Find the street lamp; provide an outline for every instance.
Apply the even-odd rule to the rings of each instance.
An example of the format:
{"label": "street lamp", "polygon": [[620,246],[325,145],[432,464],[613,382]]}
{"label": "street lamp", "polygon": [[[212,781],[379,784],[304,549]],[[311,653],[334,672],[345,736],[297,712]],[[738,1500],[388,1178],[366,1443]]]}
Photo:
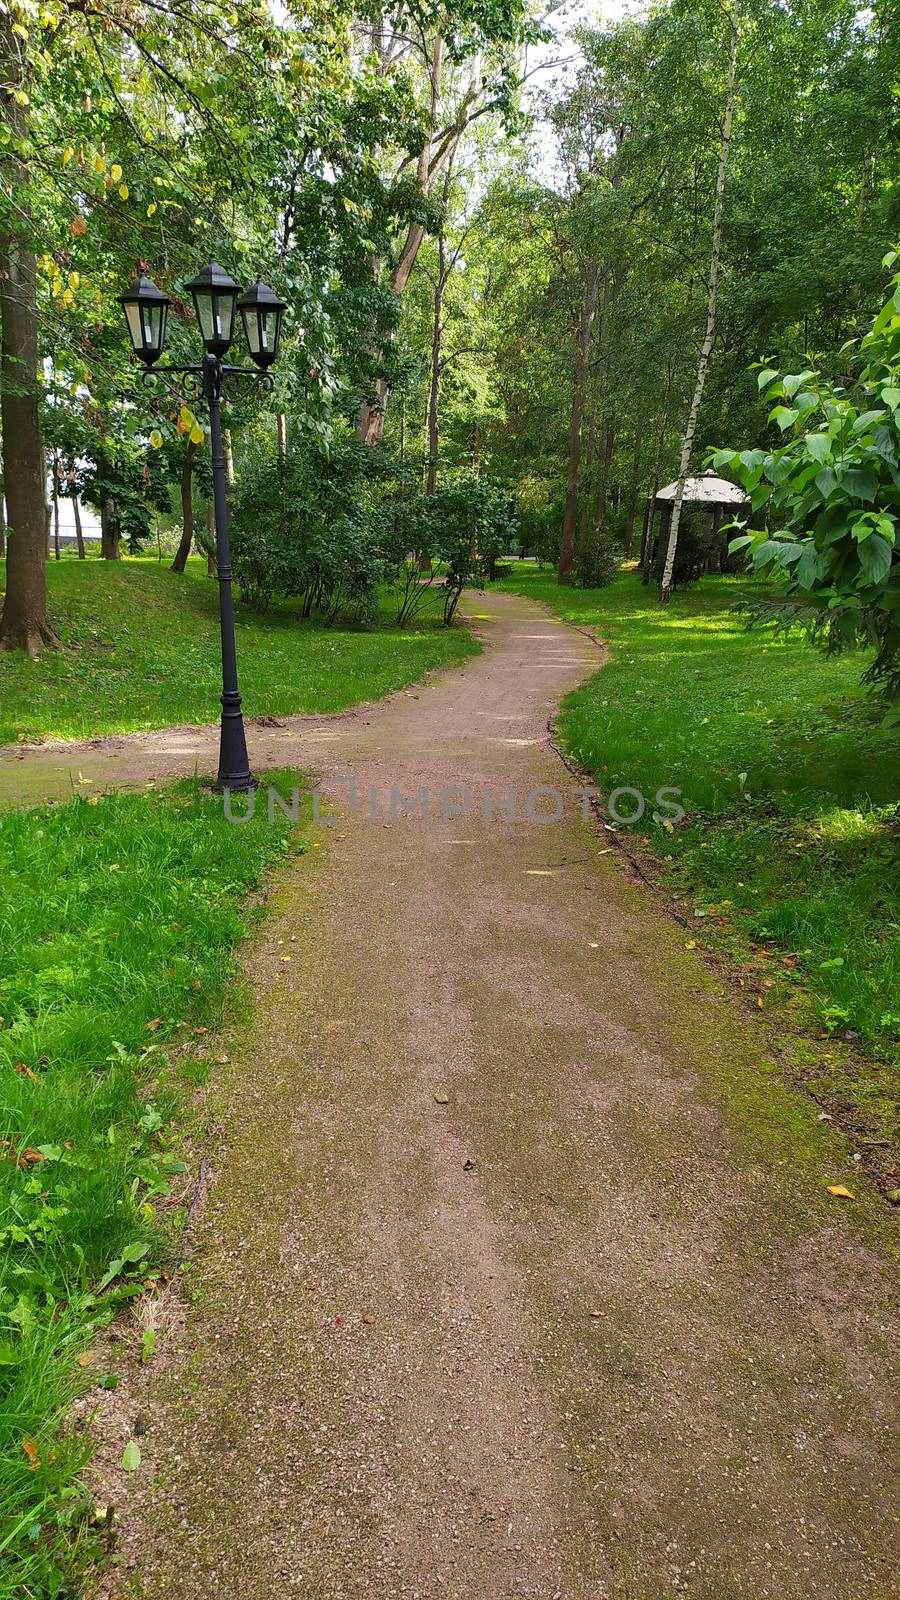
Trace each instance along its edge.
{"label": "street lamp", "polygon": [[[241,287],[213,260],[184,286],[192,295],[206,354],[201,365],[173,366],[157,369],[199,379],[209,410],[219,592],[223,689],[218,773],[215,787],[222,791],[246,791],[255,785],[249,766],[238,685],[228,529],[227,491],[220,411],[224,375],[259,377],[277,357],[283,314],[287,306],[260,279],[239,303]],[[169,300],[143,270],[121,299],[134,352],[145,365],[148,378],[164,348]],[[239,304],[254,367],[225,365],[223,359],[233,340],[236,309]]]}

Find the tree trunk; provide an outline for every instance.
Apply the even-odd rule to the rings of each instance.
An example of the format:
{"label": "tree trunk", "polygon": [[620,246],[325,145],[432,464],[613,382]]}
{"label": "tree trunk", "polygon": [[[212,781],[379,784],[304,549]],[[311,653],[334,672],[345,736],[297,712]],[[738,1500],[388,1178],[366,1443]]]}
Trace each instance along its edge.
{"label": "tree trunk", "polygon": [[101,558],[105,560],[121,560],[120,541],[120,531],[117,513],[113,502],[109,501],[101,510]]}
{"label": "tree trunk", "polygon": [[73,475],[69,480],[71,504],[72,502],[78,560],[85,560],[85,549],[82,526],[80,505]]}
{"label": "tree trunk", "polygon": [[225,462],[226,483],[230,486],[235,483],[235,473],[232,440],[230,429],[223,429],[223,451]]}
{"label": "tree trunk", "polygon": [[438,230],[438,269],[434,294],[428,420],[428,469],[425,493],[429,498],[435,495],[438,465],[440,422],[439,416],[442,363],[443,303],[448,274],[446,251],[445,218],[452,183],[453,159],[452,154],[446,166],[443,186],[441,223]]}
{"label": "tree trunk", "polygon": [[[49,522],[38,406],[38,339],[35,256],[13,236],[0,238],[0,316],[3,320],[0,341],[0,424],[3,438],[6,504],[10,533],[7,556],[6,590],[0,627],[0,649],[23,649],[34,657],[46,643],[59,643],[48,621],[46,606],[46,563]],[[21,72],[9,14],[0,21],[0,63],[4,85],[18,84]],[[7,87],[1,95],[14,144],[27,136],[24,113]],[[6,156],[6,183],[13,192],[26,193],[24,164],[15,156]]]}
{"label": "tree trunk", "polygon": [[286,415],[283,411],[279,411],[276,418],[277,434],[277,444],[279,457],[282,461],[286,459],[287,451],[287,422]]}
{"label": "tree trunk", "polygon": [[639,496],[639,489],[642,443],[642,426],[639,422],[636,427],[634,453],[632,462],[631,477],[627,506],[625,538],[625,560],[631,560],[633,553],[634,532]]}
{"label": "tree trunk", "polygon": [[608,487],[615,445],[615,432],[609,417],[605,415],[602,423],[601,438],[600,478],[594,519],[593,548],[598,549],[605,535],[608,492]]}
{"label": "tree trunk", "polygon": [[5,558],[6,550],[6,530],[5,507],[5,497],[3,489],[0,487],[0,559]]}
{"label": "tree trunk", "polygon": [[597,306],[599,287],[599,262],[595,259],[589,263],[576,337],[574,386],[570,419],[568,476],[563,529],[558,569],[558,582],[563,585],[570,584],[578,517],[578,498],[581,458],[582,426],[588,370],[591,333]]}
{"label": "tree trunk", "polygon": [[675,363],[671,359],[667,364],[667,376],[663,402],[663,409],[658,432],[650,493],[648,499],[648,512],[642,542],[641,566],[643,586],[649,585],[653,562],[654,527],[656,512],[656,498],[659,492],[661,472],[666,433],[669,419],[671,394],[675,372]]}
{"label": "tree trunk", "polygon": [[194,524],[193,515],[192,480],[193,463],[196,452],[196,446],[190,439],[186,447],[181,476],[180,492],[182,512],[182,533],[180,543],[170,569],[172,572],[184,573],[187,559],[191,549]]}
{"label": "tree trunk", "polygon": [[716,183],[709,275],[708,281],[706,330],[698,363],[695,386],[681,450],[677,488],[669,528],[668,541],[660,589],[660,601],[665,604],[670,598],[677,547],[685,480],[689,470],[694,439],[716,327],[716,308],[725,184],[736,98],[736,78],[738,39],[738,13],[736,0],[728,13],[730,33],[727,89]]}
{"label": "tree trunk", "polygon": [[55,560],[59,561],[61,558],[60,533],[59,482],[59,463],[58,456],[54,453],[52,472],[52,499]]}
{"label": "tree trunk", "polygon": [[[429,194],[431,183],[445,160],[452,162],[463,127],[459,127],[456,135],[437,151],[433,149],[434,136],[437,130],[442,88],[443,64],[443,40],[439,32],[435,37],[429,74],[430,82],[430,112],[428,130],[418,161],[416,182],[423,199]],[[385,412],[389,395],[389,386],[386,378],[382,375],[376,380],[374,396],[361,402],[357,424],[357,439],[371,447],[379,446],[383,433]],[[412,220],[390,279],[390,289],[399,299],[403,295],[426,233],[425,224]],[[380,270],[380,259],[375,257],[372,264],[373,276],[377,280]]]}

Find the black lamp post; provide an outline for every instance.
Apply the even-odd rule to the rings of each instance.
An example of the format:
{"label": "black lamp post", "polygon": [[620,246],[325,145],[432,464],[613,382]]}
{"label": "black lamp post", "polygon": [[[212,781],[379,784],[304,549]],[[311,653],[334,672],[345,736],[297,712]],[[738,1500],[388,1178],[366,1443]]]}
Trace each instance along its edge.
{"label": "black lamp post", "polygon": [[[249,766],[238,685],[228,529],[227,491],[220,411],[224,375],[257,377],[257,369],[264,373],[277,356],[285,304],[260,280],[238,303],[241,287],[214,261],[184,286],[191,292],[206,353],[201,365],[158,369],[199,378],[209,409],[219,591],[223,689],[217,790],[247,791],[255,784]],[[143,271],[121,298],[134,351],[145,364],[148,375],[164,348],[169,300]],[[227,365],[222,361],[233,339],[236,310],[239,303],[254,368]]]}

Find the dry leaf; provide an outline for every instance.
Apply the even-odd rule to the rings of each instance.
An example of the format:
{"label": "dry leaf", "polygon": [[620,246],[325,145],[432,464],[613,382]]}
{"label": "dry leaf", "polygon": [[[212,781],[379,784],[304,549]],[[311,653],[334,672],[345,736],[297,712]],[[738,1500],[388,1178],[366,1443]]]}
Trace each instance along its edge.
{"label": "dry leaf", "polygon": [[23,1449],[28,1459],[32,1470],[40,1464],[38,1448],[34,1440],[25,1436],[21,1441]]}
{"label": "dry leaf", "polygon": [[88,1350],[81,1353],[77,1359],[77,1364],[81,1367],[87,1367],[93,1365],[95,1360],[95,1354],[93,1350]]}
{"label": "dry leaf", "polygon": [[161,1026],[162,1018],[157,1017],[146,1023],[146,1030],[154,1032]]}
{"label": "dry leaf", "polygon": [[366,1314],[361,1317],[364,1325],[374,1325],[376,1320],[374,1316],[370,1314]]}
{"label": "dry leaf", "polygon": [[444,1093],[436,1093],[433,1098],[437,1104],[444,1105],[449,1104],[449,1096]]}
{"label": "dry leaf", "polygon": [[833,1196],[853,1200],[857,1197],[845,1185],[839,1184],[827,1186],[827,1192]]}

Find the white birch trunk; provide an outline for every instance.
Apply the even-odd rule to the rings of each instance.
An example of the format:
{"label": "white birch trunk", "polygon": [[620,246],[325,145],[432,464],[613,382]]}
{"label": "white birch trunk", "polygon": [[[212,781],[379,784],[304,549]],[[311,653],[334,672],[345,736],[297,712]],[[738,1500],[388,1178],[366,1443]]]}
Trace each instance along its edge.
{"label": "white birch trunk", "polygon": [[708,286],[706,331],[700,353],[694,391],[681,450],[678,478],[659,599],[664,603],[670,598],[674,565],[676,556],[685,482],[689,470],[699,411],[702,400],[716,326],[716,310],[725,184],[736,98],[736,77],[738,38],[738,9],[736,0],[729,12],[730,33],[728,79],[715,193],[712,240]]}

